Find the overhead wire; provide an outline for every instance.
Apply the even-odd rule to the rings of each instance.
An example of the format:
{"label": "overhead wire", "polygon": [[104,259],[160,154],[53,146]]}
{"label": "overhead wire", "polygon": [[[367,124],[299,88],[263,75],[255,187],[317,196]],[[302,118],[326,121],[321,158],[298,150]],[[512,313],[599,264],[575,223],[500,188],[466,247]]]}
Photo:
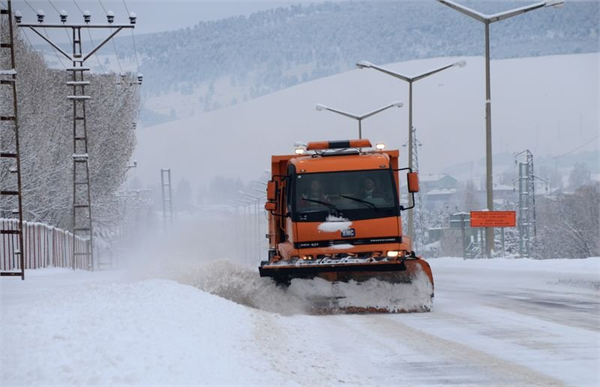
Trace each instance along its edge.
{"label": "overhead wire", "polygon": [[23,34],[25,37],[30,46],[33,51],[36,51],[32,43],[27,34],[25,29],[23,29]]}
{"label": "overhead wire", "polygon": [[[115,55],[116,60],[119,68],[120,74],[123,74],[123,70],[121,65],[120,62],[114,39],[111,39],[111,41]],[[104,5],[101,0],[97,0],[100,4],[106,15],[108,15],[108,12],[104,6]],[[112,34],[112,28],[108,28],[111,32]]]}
{"label": "overhead wire", "polygon": [[560,155],[552,158],[551,160],[547,160],[543,162],[538,164],[538,166],[541,165],[545,164],[551,161],[555,161],[576,151],[586,146],[594,141],[596,141],[600,136],[600,135],[596,135],[596,136],[592,138],[584,143]]}
{"label": "overhead wire", "polygon": [[122,0],[124,6],[126,10],[128,15],[130,14],[130,12],[126,4],[125,0]]}
{"label": "overhead wire", "polygon": [[[101,63],[96,53],[94,53],[94,57],[95,57],[100,68],[103,73],[107,73],[105,69]],[[84,15],[84,11],[82,9],[75,0],[73,0],[73,2],[82,15]],[[92,37],[90,29],[87,29],[88,34],[90,38],[90,41],[93,47],[95,47],[95,44]],[[71,44],[73,43],[72,39],[69,37]]]}
{"label": "overhead wire", "polygon": [[[53,50],[58,62],[61,64],[64,69],[66,69],[66,67],[62,61],[61,57],[58,54],[54,48]],[[52,2],[51,0],[47,0],[60,17],[61,13],[58,9]],[[71,37],[70,36],[66,30],[65,31],[66,35],[69,42],[72,43]],[[49,36],[45,28],[44,27],[44,33],[49,40]]]}
{"label": "overhead wire", "polygon": [[75,0],[73,0],[73,2],[79,10],[83,16],[84,13],[83,10],[82,10]]}
{"label": "overhead wire", "polygon": [[[66,71],[66,67],[67,68],[58,54],[56,49],[53,46],[53,51],[55,55],[57,60]],[[46,28],[42,28],[48,40],[50,40],[49,36],[47,32]]]}
{"label": "overhead wire", "polygon": [[36,9],[32,7],[27,0],[24,0],[25,4],[35,13],[37,14],[37,10],[34,10]]}
{"label": "overhead wire", "polygon": [[[94,52],[94,57],[95,57],[100,68],[103,73],[108,73],[104,67],[101,63],[99,58],[97,54],[95,53]],[[88,34],[92,45],[94,47],[96,47],[96,45],[94,42],[90,29],[87,29]]]}
{"label": "overhead wire", "polygon": [[[57,7],[53,4],[51,0],[48,0],[48,1],[50,4],[59,15],[60,17],[61,15],[61,11],[59,11]],[[72,39],[67,30],[65,28],[65,33],[67,36],[68,40],[72,45]]]}
{"label": "overhead wire", "polygon": [[[140,68],[138,55],[137,50],[135,38],[134,30],[132,27],[131,32],[133,45],[134,53],[136,61],[137,70],[138,74],[140,72]],[[128,8],[125,0],[122,0],[124,6],[128,16],[129,14],[130,16],[130,12]]]}
{"label": "overhead wire", "polygon": [[109,14],[108,13],[101,0],[98,0],[98,1],[100,4],[105,13],[105,14]]}
{"label": "overhead wire", "polygon": [[[62,67],[66,69],[66,67],[60,58],[58,54],[54,48],[53,47],[53,51],[55,55],[57,60],[61,65]],[[24,0],[25,4],[37,15],[37,10],[26,0]],[[31,41],[25,31],[24,35],[27,40],[34,51],[37,51],[34,47]],[[48,34],[45,28],[43,28],[44,33],[49,40],[49,38]],[[50,1],[50,3],[55,10],[56,10],[56,8]]]}
{"label": "overhead wire", "polygon": [[60,15],[60,11],[55,6],[52,2],[53,1],[49,0],[48,1],[50,4],[59,15]]}
{"label": "overhead wire", "polygon": [[135,38],[133,29],[131,29],[132,38],[134,51],[136,61],[137,71],[139,73],[140,68],[138,56],[137,51]]}

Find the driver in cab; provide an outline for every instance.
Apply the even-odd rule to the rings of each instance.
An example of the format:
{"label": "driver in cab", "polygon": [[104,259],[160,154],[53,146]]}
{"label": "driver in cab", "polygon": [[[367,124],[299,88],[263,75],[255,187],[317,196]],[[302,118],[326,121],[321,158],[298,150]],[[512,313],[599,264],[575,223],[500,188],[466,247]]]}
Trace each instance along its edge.
{"label": "driver in cab", "polygon": [[321,205],[317,202],[329,203],[330,202],[327,194],[324,193],[320,180],[315,179],[310,182],[309,188],[306,192],[302,194],[302,199],[309,199],[307,200],[301,200],[301,203],[306,206],[310,206]]}

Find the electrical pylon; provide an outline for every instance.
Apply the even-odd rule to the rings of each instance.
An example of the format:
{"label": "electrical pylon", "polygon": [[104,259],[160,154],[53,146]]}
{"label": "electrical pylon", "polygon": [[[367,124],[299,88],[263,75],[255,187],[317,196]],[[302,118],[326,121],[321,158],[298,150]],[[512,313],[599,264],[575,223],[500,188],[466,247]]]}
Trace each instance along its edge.
{"label": "electrical pylon", "polygon": [[[0,191],[1,204],[9,208],[2,208],[0,218],[17,218],[16,228],[9,223],[9,228],[0,230],[0,235],[3,246],[10,246],[9,251],[12,250],[13,258],[0,273],[1,276],[20,276],[23,281],[25,277],[25,250],[23,240],[22,176],[21,172],[17,92],[17,76],[14,43],[13,18],[11,0],[7,0],[7,8],[0,9],[0,24],[3,17],[8,17],[8,42],[3,41],[4,36],[0,36],[0,48],[2,52],[8,49],[10,61],[8,69],[0,69],[0,87],[7,87],[11,90],[6,94],[10,95],[10,101],[7,106],[10,113],[0,112],[0,137],[2,141],[0,147],[0,159],[3,167],[8,164],[7,175],[3,176]],[[5,94],[4,90],[0,90],[1,94]],[[13,239],[7,243],[8,238]],[[2,62],[0,66],[6,66]],[[6,58],[3,53],[2,57]]]}
{"label": "electrical pylon", "polygon": [[[84,63],[121,30],[134,28],[137,19],[134,13],[129,14],[130,24],[114,24],[114,14],[107,15],[108,24],[91,24],[91,14],[86,11],[83,16],[84,24],[67,24],[67,16],[61,13],[61,24],[45,24],[43,12],[37,14],[39,24],[23,24],[19,23],[18,27],[29,28],[71,62],[73,66],[66,69],[71,75],[71,80],[66,83],[73,88],[67,99],[72,102],[73,109],[73,182],[72,221],[71,227],[74,238],[79,237],[87,241],[85,251],[77,251],[75,242],[73,244],[73,269],[77,266],[78,257],[82,257],[81,266],[94,270],[93,238],[92,205],[88,145],[88,132],[86,110],[86,103],[90,98],[86,93],[85,87],[91,84],[85,80],[84,74],[89,68],[84,67]],[[70,29],[72,34],[72,48],[71,55],[64,51],[46,35],[38,31],[45,28],[56,29]],[[89,53],[84,54],[81,33],[85,29],[110,29],[110,35],[93,48]]]}

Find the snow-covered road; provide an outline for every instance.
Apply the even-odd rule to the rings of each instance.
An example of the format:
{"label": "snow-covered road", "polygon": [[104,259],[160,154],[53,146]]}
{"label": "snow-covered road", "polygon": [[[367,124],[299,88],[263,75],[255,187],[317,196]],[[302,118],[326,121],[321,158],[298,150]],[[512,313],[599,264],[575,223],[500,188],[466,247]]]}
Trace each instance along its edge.
{"label": "snow-covered road", "polygon": [[[436,280],[436,296],[431,314],[311,316],[303,313],[295,297],[272,293],[276,289],[243,267],[221,262],[161,279],[133,277],[125,272],[86,273],[55,269],[28,272],[28,280],[1,279],[1,349],[0,369],[2,385],[199,385],[204,384],[289,385],[548,385],[600,386],[600,259],[539,261],[514,259],[470,260],[442,258],[430,260]],[[200,289],[223,295],[218,297]]]}

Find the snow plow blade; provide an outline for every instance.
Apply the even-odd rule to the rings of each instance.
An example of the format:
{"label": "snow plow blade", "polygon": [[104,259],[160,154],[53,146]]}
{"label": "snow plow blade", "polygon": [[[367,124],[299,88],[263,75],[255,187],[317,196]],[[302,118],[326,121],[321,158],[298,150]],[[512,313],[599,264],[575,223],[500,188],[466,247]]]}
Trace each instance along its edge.
{"label": "snow plow blade", "polygon": [[[357,313],[385,313],[426,312],[431,310],[433,294],[433,278],[429,264],[419,257],[389,261],[351,262],[332,263],[328,262],[310,262],[302,261],[295,264],[284,264],[280,261],[275,263],[265,263],[259,267],[260,277],[271,277],[279,284],[304,287],[304,292],[313,302],[313,314]],[[304,283],[293,280],[305,280],[326,281],[330,283],[329,293],[322,295],[323,285],[319,288],[320,293],[315,290],[319,286],[312,283]]]}

